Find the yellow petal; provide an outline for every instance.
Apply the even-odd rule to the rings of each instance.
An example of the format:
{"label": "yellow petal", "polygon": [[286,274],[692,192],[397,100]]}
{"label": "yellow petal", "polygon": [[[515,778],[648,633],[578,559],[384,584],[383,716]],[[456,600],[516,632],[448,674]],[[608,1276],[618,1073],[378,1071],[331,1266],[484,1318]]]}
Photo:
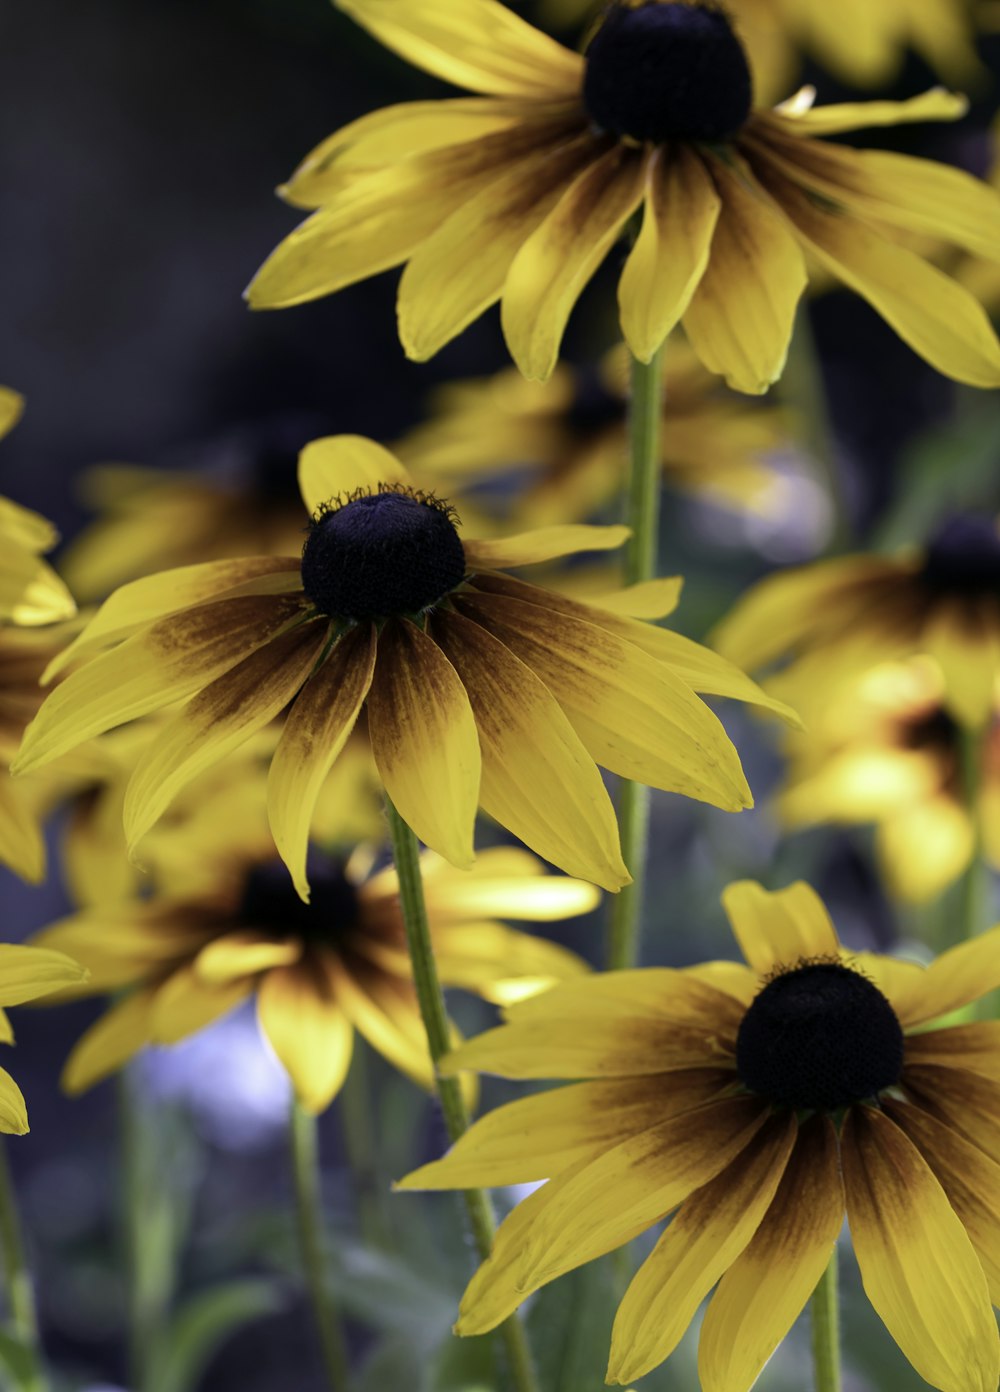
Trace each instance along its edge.
{"label": "yellow petal", "polygon": [[582,81],[582,59],[526,22],[496,0],[411,0],[403,7],[395,0],[336,0],[337,6],[386,45],[406,59],[445,80],[480,92],[547,98],[558,92],[576,93]]}
{"label": "yellow petal", "polygon": [[125,834],[131,851],[190,782],[232,753],[279,714],[305,682],[325,642],[328,626],[321,622],[305,624],[265,645],[203,689],[155,735],[136,765],[126,789],[123,812]]}
{"label": "yellow petal", "polygon": [[12,389],[0,385],[0,438],[6,436],[17,424],[23,413],[25,404],[23,396]]}
{"label": "yellow petal", "polygon": [[848,1216],[855,1250],[866,1293],[898,1345],[920,1375],[942,1392],[995,1392],[1000,1371],[1000,1341],[983,1270],[968,1235],[937,1180],[919,1152],[891,1120],[871,1108],[853,1108],[845,1121],[842,1137],[842,1159]]}
{"label": "yellow petal", "polygon": [[872,101],[856,103],[843,103],[797,109],[779,108],[762,119],[769,123],[775,123],[792,133],[814,136],[844,133],[850,131],[915,122],[959,119],[968,111],[968,98],[938,87],[904,101]]}
{"label": "yellow petal", "polygon": [[924,628],[921,643],[940,666],[945,681],[945,703],[958,720],[974,729],[983,727],[992,717],[997,678],[1000,673],[1000,631],[993,603],[980,605],[960,601],[937,603]]}
{"label": "yellow petal", "polygon": [[639,619],[654,620],[669,616],[677,608],[683,586],[683,577],[659,577],[617,590],[593,596],[587,601],[591,606],[624,616]]}
{"label": "yellow petal", "polygon": [[908,1062],[904,1069],[904,1088],[908,1098],[928,1113],[968,1140],[996,1162],[1000,1164],[1000,1085],[992,1079],[959,1068]]}
{"label": "yellow petal", "polygon": [[134,891],[137,875],[136,867],[129,863],[122,824],[121,787],[114,783],[80,800],[71,811],[65,827],[62,851],[62,868],[72,900],[82,908],[125,899]]}
{"label": "yellow petal", "polygon": [[500,923],[473,923],[432,931],[439,976],[443,986],[468,990],[496,1004],[515,1002],[548,989],[557,982],[587,974],[591,970],[586,962],[568,949],[534,934],[518,931]]}
{"label": "yellow petal", "polygon": [[134,992],[112,1006],[86,1031],[73,1048],[61,1075],[61,1086],[71,1097],[80,1094],[118,1069],[151,1041],[151,1010],[155,989]]}
{"label": "yellow petal", "polygon": [[908,1036],[905,1041],[906,1063],[925,1063],[957,1068],[984,1076],[1000,1083],[1000,1021],[984,1021],[965,1025],[936,1029]]}
{"label": "yellow petal", "polygon": [[481,774],[480,748],[473,713],[460,678],[437,645],[407,619],[388,622],[380,635],[378,657],[368,700],[369,729],[375,761],[389,797],[402,817],[422,841],[457,866],[468,865],[474,859],[473,834]]}
{"label": "yellow petal", "polygon": [[641,230],[623,269],[618,288],[622,332],[633,354],[642,362],[648,362],[684,314],[708,264],[712,242],[722,203],[703,160],[687,145],[679,142],[672,150],[658,148],[647,164],[647,194]]}
{"label": "yellow petal", "polygon": [[376,971],[358,974],[348,971],[342,963],[330,960],[327,965],[332,977],[336,998],[348,1019],[374,1049],[422,1087],[431,1091],[434,1085],[434,1071],[415,993],[409,982],[394,980]]}
{"label": "yellow petal", "polygon": [[617,549],[632,535],[630,528],[623,526],[595,526],[578,524],[545,527],[518,535],[494,539],[471,539],[462,543],[470,569],[512,568],[557,559],[580,552]]}
{"label": "yellow petal", "polygon": [[17,545],[5,541],[3,550],[0,554],[0,617],[23,626],[37,626],[71,618],[76,612],[76,604],[65,585],[48,564],[31,554],[20,551]]}
{"label": "yellow petal", "polygon": [[698,357],[710,370],[723,376],[732,389],[753,394],[763,394],[783,371],[799,299],[808,281],[803,258],[796,240],[780,212],[759,188],[718,160],[712,160],[712,175],[723,203],[712,241],[710,260],[684,316],[684,328]]}
{"label": "yellow petal", "polygon": [[895,993],[892,1004],[905,1027],[940,1017],[975,1001],[1000,986],[1000,924],[988,931],[945,952],[935,959],[907,990]]}
{"label": "yellow petal", "polygon": [[359,435],[337,435],[312,441],[300,452],[298,464],[299,486],[306,509],[314,516],[323,505],[361,488],[375,493],[382,485],[408,484],[410,479],[406,469],[392,453],[377,443]]}
{"label": "yellow petal", "polygon": [[619,1306],[614,1324],[607,1382],[625,1384],[653,1369],[673,1352],[706,1295],[750,1241],[775,1195],[795,1140],[798,1125],[793,1115],[771,1117],[722,1173],[689,1196],[631,1282]]}
{"label": "yellow petal", "polygon": [[600,156],[573,182],[544,221],[525,242],[512,263],[504,291],[501,314],[503,331],[512,356],[525,377],[546,380],[555,366],[565,326],[577,299],[643,198],[644,157],[623,145],[616,145]]}
{"label": "yellow petal", "polygon": [[462,681],[474,715],[482,752],[481,801],[483,808],[527,844],[561,868],[615,891],[630,878],[622,859],[614,810],[595,764],[560,707],[541,680],[503,644],[478,625],[457,614],[442,614],[434,626],[434,634]]}
{"label": "yellow petal", "polygon": [[933,900],[962,874],[975,854],[975,835],[969,815],[963,807],[948,796],[939,796],[917,802],[892,814],[878,826],[876,837],[876,846],[889,891],[905,902],[924,903]]}
{"label": "yellow petal", "polygon": [[93,736],[183,698],[209,684],[280,633],[301,612],[301,601],[295,597],[248,596],[207,604],[166,617],[71,674],[48,697],[27,730],[11,771],[20,773],[49,762]]}
{"label": "yellow petal", "polygon": [[297,938],[278,939],[252,929],[246,929],[226,933],[210,942],[198,954],[193,963],[195,973],[202,982],[209,985],[221,985],[274,968],[292,965],[298,962],[303,952],[303,943]]}
{"label": "yellow petal", "polygon": [[0,1009],[0,1043],[11,1044],[15,1043],[13,1028],[8,1015],[4,1010]]}
{"label": "yellow petal", "polygon": [[29,1132],[25,1101],[19,1087],[5,1070],[0,1069],[0,1131],[8,1134],[23,1135]]}
{"label": "yellow petal", "polygon": [[30,802],[24,795],[25,789],[14,782],[4,769],[0,769],[0,860],[22,878],[32,883],[40,883],[45,876],[46,850],[37,816]]}
{"label": "yellow petal", "polygon": [[79,963],[61,952],[46,948],[0,943],[0,1008],[21,1004],[86,980],[88,973]]}
{"label": "yellow petal", "polygon": [[747,1247],[724,1275],[705,1313],[699,1345],[698,1372],[703,1392],[747,1392],[808,1301],[828,1263],[843,1221],[844,1197],[840,1178],[836,1135],[828,1118],[817,1116],[804,1123],[773,1202]]}
{"label": "yellow petal", "polygon": [[280,1061],[290,1076],[296,1096],[307,1111],[317,1114],[326,1108],[339,1091],[347,1075],[352,1054],[354,1030],[337,1001],[330,975],[305,962],[297,965],[277,968],[268,972],[258,991],[257,1008],[260,1025]]}
{"label": "yellow petal", "polygon": [[194,966],[190,964],[179,968],[155,991],[150,1009],[150,1038],[156,1044],[173,1044],[197,1032],[230,1011],[250,994],[254,984],[252,980],[243,978],[218,985],[202,982]]}
{"label": "yellow petal", "polygon": [[839,952],[839,944],[834,926],[825,907],[816,892],[806,883],[800,881],[773,893],[754,881],[733,882],[723,891],[722,902],[739,945],[749,965],[762,977],[779,968],[790,968],[803,958],[836,957]]}
{"label": "yellow petal", "polygon": [[[581,880],[548,873],[541,861],[523,851],[513,860],[506,847],[492,847],[480,853],[472,870],[458,871],[438,858],[436,871],[432,872],[428,863],[432,857],[425,856],[423,864],[425,898],[433,927],[459,926],[466,922],[486,917],[550,922],[589,912],[599,904],[601,896],[594,886]],[[391,894],[398,894],[397,881],[393,873]]]}
{"label": "yellow petal", "polygon": [[305,685],[286,719],[271,765],[268,780],[268,817],[275,844],[290,873],[299,896],[308,903],[309,891],[306,867],[310,828],[316,803],[330,770],[346,743],[370,687],[376,659],[376,637],[373,625],[360,625],[340,638],[325,662]]}

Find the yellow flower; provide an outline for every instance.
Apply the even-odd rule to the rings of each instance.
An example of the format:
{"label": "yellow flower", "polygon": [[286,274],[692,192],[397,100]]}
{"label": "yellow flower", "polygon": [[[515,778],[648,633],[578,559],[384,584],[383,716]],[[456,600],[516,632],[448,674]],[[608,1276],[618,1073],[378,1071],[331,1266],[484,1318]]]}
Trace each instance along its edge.
{"label": "yellow flower", "polygon": [[[51,549],[59,538],[55,529],[46,519],[4,497],[0,497],[0,619],[28,626],[40,625],[68,618],[76,613],[75,602],[61,580],[40,557],[42,553]],[[23,397],[8,388],[0,387],[0,440],[16,425],[23,411]]]}
{"label": "yellow flower", "polygon": [[461,540],[450,507],[416,489],[394,456],[362,437],[340,436],[312,443],[300,458],[302,493],[313,520],[302,557],[224,561],[150,576],[114,593],[60,661],[91,657],[49,696],[26,734],[14,768],[22,772],[46,763],[94,735],[182,698],[193,697],[153,741],[132,775],[125,801],[126,835],[133,847],[188,782],[264,726],[294,699],[269,770],[269,813],[275,841],[303,899],[308,893],[305,863],[311,815],[319,790],[363,708],[379,775],[401,815],[426,844],[459,867],[471,864],[477,805],[554,864],[615,891],[626,881],[614,812],[596,766],[735,811],[751,802],[737,753],[698,692],[732,696],[788,713],[729,663],[681,636],[639,620],[668,613],[678,601],[679,580],[651,581],[606,598],[600,605],[582,604],[499,573],[505,568],[621,545],[628,529],[565,525],[488,541]]}
{"label": "yellow flower", "polygon": [[752,670],[789,657],[807,665],[810,680],[819,685],[833,676],[870,667],[882,659],[924,652],[935,658],[943,673],[945,707],[965,725],[980,726],[991,717],[1000,658],[1000,535],[993,520],[973,515],[949,517],[922,549],[912,549],[896,556],[856,555],[799,567],[764,578],[740,601],[713,634],[713,643],[732,661]]}
{"label": "yellow flower", "polygon": [[445,1157],[404,1179],[402,1188],[447,1188],[549,1180],[510,1214],[462,1300],[458,1332],[473,1335],[492,1329],[539,1286],[629,1241],[669,1213],[674,1216],[622,1299],[614,1326],[608,1381],[622,1384],[641,1376],[671,1354],[704,1298],[716,1287],[700,1332],[699,1373],[702,1392],[746,1392],[803,1307],[830,1257],[846,1211],[866,1294],[918,1374],[943,1392],[996,1392],[1000,1346],[991,1300],[1000,1301],[1000,1023],[931,1028],[932,1022],[1000,986],[1000,927],[944,954],[929,967],[842,949],[820,898],[803,882],[775,894],[743,881],[728,887],[722,898],[748,966],[720,961],[689,970],[650,969],[593,976],[507,1010],[508,1023],[459,1047],[443,1063],[448,1074],[477,1069],[512,1077],[586,1080],[503,1106],[476,1123]]}
{"label": "yellow flower", "polygon": [[[627,362],[624,353],[615,349],[597,369],[559,365],[547,384],[530,383],[509,368],[490,378],[450,383],[437,392],[435,416],[398,443],[398,451],[404,463],[455,493],[495,480],[505,486],[502,499],[508,520],[526,526],[587,519],[621,493],[626,463]],[[680,340],[671,340],[665,357],[662,465],[667,484],[725,506],[767,514],[775,509],[781,496],[780,477],[767,461],[767,454],[789,446],[791,423],[784,412],[725,393]]]}
{"label": "yellow flower", "polygon": [[[36,947],[2,943],[0,947],[0,1043],[13,1045],[14,1035],[6,1009],[84,982],[87,976],[86,970],[61,952]],[[0,1069],[0,1132],[21,1135],[29,1130],[23,1094],[6,1070]]]}
{"label": "yellow flower", "polygon": [[524,376],[545,379],[555,367],[566,320],[587,282],[640,208],[644,219],[619,281],[620,327],[635,356],[647,362],[679,320],[701,361],[740,391],[761,393],[781,375],[809,258],[867,299],[914,349],[945,374],[977,386],[1000,386],[1000,346],[978,301],[943,272],[883,235],[882,227],[929,234],[995,260],[1000,254],[1000,201],[994,191],[957,169],[884,151],[862,152],[815,137],[909,120],[950,119],[965,111],[965,100],[937,90],[906,103],[852,104],[812,110],[810,92],[774,111],[751,110],[751,77],[745,54],[721,8],[674,3],[610,7],[584,58],[564,48],[493,0],[338,0],[339,6],[391,48],[436,75],[483,93],[483,97],[401,104],[370,114],[331,136],[308,157],[284,192],[292,204],[317,209],[267,260],[247,292],[252,308],[274,308],[307,301],[406,261],[399,292],[400,336],[409,357],[426,360],[499,299],[507,345]]}
{"label": "yellow flower", "polygon": [[[233,834],[228,855],[216,858],[213,883],[186,897],[166,896],[88,909],[43,931],[35,941],[75,951],[91,970],[87,991],[128,991],[77,1043],[66,1065],[62,1083],[76,1094],[116,1069],[147,1044],[173,1044],[202,1028],[254,994],[260,1027],[288,1073],[299,1100],[312,1111],[323,1111],[340,1089],[349,1068],[355,1029],[392,1063],[427,1088],[433,1087],[433,1070],[411,976],[395,872],[364,873],[371,858],[363,848],[349,860],[314,853],[311,905],[302,904],[265,836],[253,841]],[[498,917],[551,921],[594,909],[599,891],[582,882],[545,874],[539,861],[524,851],[503,848],[484,851],[472,872],[457,871],[429,852],[422,858],[426,900],[441,980],[499,1002],[518,999],[588,969],[580,958],[553,943],[507,927]]]}

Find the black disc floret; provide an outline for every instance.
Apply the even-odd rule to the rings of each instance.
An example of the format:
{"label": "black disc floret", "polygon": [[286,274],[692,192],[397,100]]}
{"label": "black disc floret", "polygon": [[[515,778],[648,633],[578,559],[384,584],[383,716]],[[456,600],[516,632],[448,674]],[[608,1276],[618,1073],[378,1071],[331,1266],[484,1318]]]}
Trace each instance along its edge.
{"label": "black disc floret", "polygon": [[737,1040],[737,1073],[747,1089],[776,1105],[805,1110],[832,1111],[872,1097],[899,1082],[903,1063],[903,1032],[890,1002],[867,977],[835,960],[807,961],[772,977],[753,1000],[741,1024]]}
{"label": "black disc floret", "polygon": [[989,594],[1000,597],[1000,537],[995,520],[987,516],[971,514],[951,517],[938,528],[928,541],[921,578],[924,584],[935,593],[969,595]]}
{"label": "black disc floret", "polygon": [[342,944],[356,932],[360,924],[361,908],[357,890],[345,873],[343,862],[311,848],[306,865],[310,888],[310,901],[307,905],[298,896],[286,866],[278,859],[263,861],[253,866],[247,875],[234,920],[242,926],[253,928],[276,938],[298,937],[306,942],[331,946]]}
{"label": "black disc floret", "polygon": [[303,551],[301,570],[304,591],[318,610],[333,617],[352,620],[367,620],[417,614],[434,604],[462,582],[466,569],[464,551],[457,531],[455,510],[432,495],[412,488],[380,485],[378,491],[361,490],[325,505],[313,520]]}
{"label": "black disc floret", "polygon": [[681,0],[651,0],[636,7],[622,2],[613,5],[587,48],[582,101],[596,126],[617,136],[660,143],[672,139],[717,143],[731,139],[746,122],[752,107],[752,80],[747,56],[725,13],[714,4],[688,4]]}

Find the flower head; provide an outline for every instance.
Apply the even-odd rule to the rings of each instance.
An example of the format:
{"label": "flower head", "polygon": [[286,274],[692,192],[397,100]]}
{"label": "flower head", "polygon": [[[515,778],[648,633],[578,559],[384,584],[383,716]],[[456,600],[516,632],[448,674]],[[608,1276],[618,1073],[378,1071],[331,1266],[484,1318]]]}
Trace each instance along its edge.
{"label": "flower head", "polygon": [[359,436],[315,441],[301,456],[301,482],[312,520],[301,558],[255,558],[189,567],[140,580],[114,593],[59,662],[89,658],[51,694],[26,733],[15,767],[21,772],[48,762],[91,736],[184,698],[193,699],[158,732],[132,774],[124,804],[127,841],[134,847],[185,785],[292,704],[270,767],[268,805],[274,838],[302,896],[307,898],[306,851],[317,794],[363,709],[379,776],[398,810],[422,840],[457,866],[470,865],[478,804],[552,863],[613,890],[627,882],[612,806],[596,766],[737,811],[751,800],[735,749],[697,693],[734,696],[789,714],[732,666],[697,644],[641,620],[671,611],[679,595],[678,580],[651,581],[586,605],[507,576],[502,569],[622,544],[625,527],[564,526],[487,541],[461,540],[453,510],[415,487],[393,455]]}
{"label": "flower head", "polygon": [[846,1212],[867,1295],[915,1370],[941,1392],[994,1392],[1000,1367],[1000,1342],[990,1300],[1000,1300],[1000,1142],[1000,1023],[932,1024],[1000,985],[1000,927],[942,955],[929,967],[842,949],[821,900],[802,882],[775,894],[743,881],[729,886],[722,898],[748,965],[718,962],[687,970],[650,969],[593,976],[507,1010],[507,1023],[459,1047],[443,1063],[448,1074],[470,1069],[513,1077],[583,1080],[504,1106],[480,1119],[446,1156],[404,1179],[401,1188],[447,1188],[549,1179],[510,1214],[462,1300],[458,1331],[472,1335],[493,1328],[538,1286],[626,1242],[667,1215],[671,1220],[624,1295],[614,1325],[608,1381],[627,1384],[670,1355],[702,1302],[714,1288],[701,1331],[698,1371],[703,1392],[746,1392],[801,1311],[829,1260]]}
{"label": "flower head", "polygon": [[956,169],[881,151],[861,152],[820,138],[860,127],[957,117],[965,101],[936,90],[910,102],[812,108],[809,92],[772,111],[752,110],[750,65],[723,8],[674,0],[608,5],[584,55],[572,53],[493,0],[340,0],[339,6],[403,57],[482,96],[400,105],[361,118],[316,147],[283,191],[292,204],[317,210],[274,251],[248,290],[252,307],[275,308],[307,301],[404,262],[399,297],[400,336],[409,357],[426,360],[499,299],[508,349],[526,377],[546,379],[553,371],[567,320],[586,283],[641,209],[642,223],[619,280],[621,330],[633,354],[647,362],[679,321],[704,365],[743,392],[762,393],[782,372],[798,301],[806,284],[806,257],[868,299],[910,345],[943,373],[978,386],[1000,385],[1000,346],[979,303],[959,283],[883,234],[883,228],[924,233],[993,259],[1000,257],[1000,200],[994,190]]}

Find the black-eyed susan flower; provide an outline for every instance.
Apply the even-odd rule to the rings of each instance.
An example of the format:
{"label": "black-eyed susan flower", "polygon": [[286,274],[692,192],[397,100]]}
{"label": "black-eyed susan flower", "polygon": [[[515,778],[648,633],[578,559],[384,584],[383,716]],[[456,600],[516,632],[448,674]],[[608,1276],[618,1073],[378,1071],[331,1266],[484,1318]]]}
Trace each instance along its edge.
{"label": "black-eyed susan flower", "polygon": [[[299,1101],[312,1112],[323,1111],[340,1089],[349,1067],[355,1029],[392,1063],[427,1088],[433,1087],[433,1069],[411,976],[394,869],[367,874],[372,858],[364,848],[348,860],[316,851],[311,868],[312,899],[308,906],[298,897],[262,826],[255,841],[234,830],[226,857],[218,841],[210,867],[203,856],[198,891],[91,908],[45,930],[36,940],[45,946],[76,951],[90,970],[87,992],[114,990],[125,994],[79,1041],[66,1064],[63,1083],[72,1094],[86,1089],[149,1044],[172,1044],[194,1033],[254,995],[260,1028],[288,1073]],[[499,919],[553,920],[582,913],[594,908],[600,895],[590,884],[544,873],[541,863],[525,851],[499,848],[482,853],[473,871],[457,871],[429,852],[422,858],[426,899],[441,980],[496,1001],[517,999],[587,970],[581,958],[553,943],[509,927]]]}
{"label": "black-eyed susan flower", "polygon": [[[37,947],[2,943],[0,947],[0,1044],[14,1043],[14,1033],[5,1009],[79,985],[86,980],[86,970],[78,963],[61,952]],[[0,1067],[0,1132],[21,1135],[29,1130],[23,1095],[13,1078]]]}
{"label": "black-eyed susan flower", "polygon": [[775,894],[744,881],[729,886],[722,898],[748,965],[719,962],[688,970],[648,969],[595,976],[507,1009],[507,1023],[459,1047],[442,1064],[450,1075],[470,1069],[518,1077],[581,1080],[502,1107],[480,1119],[446,1156],[404,1179],[403,1188],[445,1188],[549,1180],[514,1209],[463,1297],[457,1331],[471,1335],[489,1330],[546,1282],[629,1241],[670,1214],[670,1221],[626,1292],[614,1323],[608,1381],[627,1384],[670,1355],[705,1297],[713,1290],[700,1335],[699,1373],[702,1392],[746,1392],[800,1312],[826,1268],[846,1212],[866,1294],[919,1375],[944,1392],[996,1392],[1000,1346],[991,1300],[1000,1301],[1000,1023],[947,1026],[932,1023],[1000,985],[1000,927],[944,954],[928,967],[842,949],[821,900],[802,882]]}
{"label": "black-eyed susan flower", "polygon": [[963,767],[963,731],[944,704],[941,672],[932,659],[917,657],[904,662],[885,663],[835,684],[827,681],[824,693],[799,691],[809,737],[788,739],[789,770],[778,804],[782,819],[790,826],[875,823],[875,847],[888,890],[901,900],[918,903],[933,899],[964,872],[980,849],[990,863],[1000,869],[1000,710],[995,706],[979,749],[974,802],[970,808]]}
{"label": "black-eyed susan flower", "polygon": [[[474,498],[514,523],[528,526],[587,519],[620,495],[627,461],[628,362],[625,353],[616,349],[596,368],[559,365],[548,383],[529,382],[510,367],[492,377],[452,383],[438,390],[433,417],[397,444],[402,461],[458,497],[472,487],[502,484],[502,493],[476,491]],[[661,449],[664,479],[667,485],[724,506],[767,514],[779,509],[784,490],[770,456],[790,447],[792,424],[786,412],[725,392],[680,340],[672,340],[665,356],[665,395]]]}
{"label": "black-eyed susan flower", "polygon": [[337,0],[341,8],[402,56],[483,96],[394,106],[359,119],[317,146],[284,190],[289,202],[317,210],[270,256],[247,291],[251,306],[275,308],[307,301],[405,261],[399,293],[400,336],[409,357],[426,360],[498,299],[508,348],[524,376],[545,379],[556,364],[565,324],[583,288],[641,208],[643,222],[622,270],[618,292],[622,334],[637,359],[647,362],[679,321],[704,365],[742,392],[761,393],[781,375],[809,259],[867,298],[912,347],[943,373],[981,387],[1000,385],[1000,346],[979,303],[950,277],[882,234],[885,227],[927,233],[995,260],[1000,252],[1000,200],[994,190],[956,169],[882,151],[861,152],[820,138],[869,125],[960,116],[965,101],[937,90],[910,102],[812,108],[808,93],[773,111],[753,109],[751,72],[744,50],[722,8],[676,2],[610,6],[581,57],[490,0]]}
{"label": "black-eyed susan flower", "polygon": [[303,897],[307,896],[306,852],[315,798],[363,709],[379,776],[398,811],[423,841],[459,867],[471,864],[477,805],[559,867],[614,890],[627,882],[613,810],[597,767],[737,811],[751,800],[736,750],[698,693],[727,695],[787,711],[710,650],[641,620],[666,613],[676,604],[680,582],[662,579],[627,589],[595,605],[583,604],[506,576],[501,569],[621,544],[626,528],[554,527],[492,541],[461,540],[451,507],[416,489],[393,455],[359,436],[314,441],[301,455],[301,483],[312,523],[301,557],[224,561],[154,575],[115,592],[63,657],[66,662],[91,657],[50,695],[27,732],[15,765],[21,772],[42,765],[104,730],[184,698],[193,698],[161,730],[132,774],[124,805],[127,840],[135,846],[185,784],[291,705],[269,771],[269,813],[275,841]]}
{"label": "black-eyed susan flower", "polygon": [[[979,727],[991,718],[1000,663],[1000,533],[994,519],[963,514],[945,520],[922,548],[910,548],[896,556],[858,555],[796,567],[765,578],[741,599],[713,634],[713,644],[731,660],[753,671],[785,658],[808,664],[808,681],[818,683],[849,670],[862,670],[885,658],[923,653],[933,656],[942,671],[945,707],[963,724]],[[800,688],[806,679],[801,672],[793,679]]]}
{"label": "black-eyed susan flower", "polygon": [[[40,556],[55,545],[58,535],[52,524],[38,514],[4,497],[0,497],[0,620],[8,620],[20,625],[42,625],[71,617],[76,611],[75,602],[64,584]],[[13,429],[23,413],[24,403],[20,394],[0,386],[0,440]]]}

